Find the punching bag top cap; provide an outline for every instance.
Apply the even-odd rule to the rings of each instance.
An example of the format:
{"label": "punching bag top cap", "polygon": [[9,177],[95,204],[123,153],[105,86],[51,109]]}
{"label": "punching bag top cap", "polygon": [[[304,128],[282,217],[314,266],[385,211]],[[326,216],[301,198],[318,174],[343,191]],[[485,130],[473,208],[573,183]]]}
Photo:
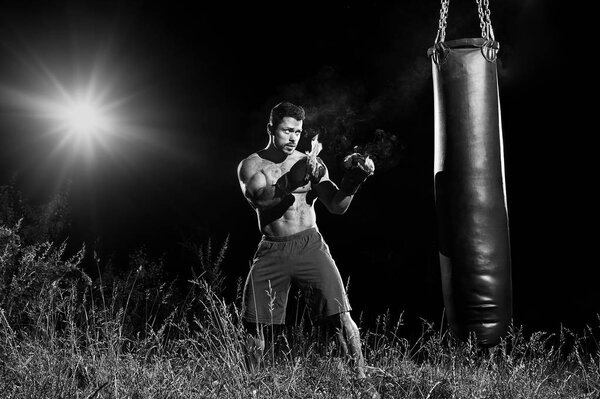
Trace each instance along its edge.
{"label": "punching bag top cap", "polygon": [[482,38],[462,38],[438,43],[428,49],[427,52],[428,57],[431,57],[436,49],[439,51],[444,48],[450,49],[465,48],[479,48],[488,47],[498,51],[499,47],[499,42]]}

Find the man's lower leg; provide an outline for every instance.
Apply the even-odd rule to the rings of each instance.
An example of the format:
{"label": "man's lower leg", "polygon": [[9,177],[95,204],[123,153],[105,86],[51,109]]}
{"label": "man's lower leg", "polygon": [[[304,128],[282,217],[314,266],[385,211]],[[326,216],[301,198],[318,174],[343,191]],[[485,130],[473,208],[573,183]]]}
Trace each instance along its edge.
{"label": "man's lower leg", "polygon": [[365,365],[361,345],[359,329],[348,313],[341,315],[341,319],[346,338],[348,345],[349,353],[357,370],[357,374],[358,378],[365,378]]}
{"label": "man's lower leg", "polygon": [[258,369],[262,360],[265,344],[264,336],[262,326],[255,326],[247,328],[247,332],[245,349],[246,351],[245,356],[247,369],[252,373],[256,372]]}

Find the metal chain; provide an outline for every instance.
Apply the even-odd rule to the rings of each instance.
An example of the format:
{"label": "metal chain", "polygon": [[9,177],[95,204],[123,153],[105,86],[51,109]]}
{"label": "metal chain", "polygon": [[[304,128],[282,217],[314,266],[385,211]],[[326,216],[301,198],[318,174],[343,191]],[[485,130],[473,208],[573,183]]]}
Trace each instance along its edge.
{"label": "metal chain", "polygon": [[491,12],[489,8],[489,0],[484,0],[484,4],[485,10],[486,21],[488,25],[488,31],[489,35],[488,39],[493,40],[495,40],[494,34],[491,21]]}
{"label": "metal chain", "polygon": [[481,34],[484,39],[490,39],[494,40],[492,27],[491,22],[490,14],[491,14],[489,7],[489,0],[476,0],[478,8],[478,12],[480,21]]}
{"label": "metal chain", "polygon": [[[491,13],[489,7],[489,0],[476,0],[480,22],[481,36],[487,40],[495,40],[490,17]],[[449,0],[441,0],[441,6],[439,19],[437,36],[435,42],[437,43],[445,41],[448,14],[449,8]]]}
{"label": "metal chain", "polygon": [[441,5],[439,21],[438,26],[438,30],[436,40],[436,42],[440,42],[445,40],[446,28],[447,24],[447,20],[449,5],[449,0],[441,0]]}

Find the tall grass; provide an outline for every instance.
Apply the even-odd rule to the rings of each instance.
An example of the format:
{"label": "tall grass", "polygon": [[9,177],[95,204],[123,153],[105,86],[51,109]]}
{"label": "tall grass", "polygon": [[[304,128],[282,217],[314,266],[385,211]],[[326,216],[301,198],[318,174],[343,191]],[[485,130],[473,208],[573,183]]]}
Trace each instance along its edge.
{"label": "tall grass", "polygon": [[227,241],[214,257],[206,246],[198,251],[201,267],[188,282],[157,281],[162,262],[148,260],[142,251],[132,254],[130,270],[121,275],[102,274],[93,281],[80,268],[83,250],[74,257],[65,259],[63,246],[55,246],[49,243],[25,245],[20,241],[17,226],[0,230],[0,398],[359,398],[368,397],[399,398],[600,398],[600,350],[595,327],[578,335],[566,329],[554,334],[538,332],[526,336],[521,328],[513,327],[500,345],[490,349],[478,348],[475,339],[457,341],[444,330],[424,321],[420,337],[411,341],[403,336],[403,319],[391,320],[389,313],[380,316],[375,328],[362,330],[364,356],[369,367],[367,380],[357,380],[349,359],[339,356],[334,340],[322,340],[317,328],[305,328],[302,322],[279,331],[267,329],[267,346],[262,367],[254,373],[246,372],[244,344],[246,335],[240,319],[239,298],[229,302],[221,295],[222,282],[218,270],[225,255]]}

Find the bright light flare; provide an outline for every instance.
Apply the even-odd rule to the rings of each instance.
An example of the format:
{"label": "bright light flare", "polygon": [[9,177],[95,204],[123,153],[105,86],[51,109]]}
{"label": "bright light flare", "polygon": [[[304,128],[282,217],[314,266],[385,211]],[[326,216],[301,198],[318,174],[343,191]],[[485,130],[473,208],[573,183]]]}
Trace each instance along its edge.
{"label": "bright light flare", "polygon": [[115,145],[114,140],[119,137],[123,138],[123,131],[127,130],[126,126],[120,122],[119,105],[122,105],[122,100],[109,100],[108,92],[100,93],[96,85],[99,81],[98,77],[94,77],[84,84],[80,82],[78,87],[69,88],[54,79],[55,90],[42,95],[30,96],[27,107],[34,112],[32,116],[42,121],[47,128],[46,134],[54,136],[57,144],[53,152],[63,151],[63,147],[71,147],[73,156],[82,157],[88,162],[94,161],[99,148],[110,152]]}
{"label": "bright light flare", "polygon": [[[57,188],[66,180],[83,173],[90,177],[100,176],[110,170],[131,174],[143,173],[149,159],[194,159],[195,155],[181,149],[171,140],[177,128],[172,125],[172,110],[161,101],[165,96],[155,74],[137,66],[122,56],[125,52],[113,50],[112,46],[119,41],[111,38],[100,43],[95,36],[92,41],[82,40],[81,45],[69,48],[60,43],[49,42],[33,47],[26,44],[14,49],[10,74],[0,76],[0,117],[6,118],[12,130],[11,134],[14,139],[11,150],[19,159],[21,169],[37,179],[35,184],[46,185],[56,181]],[[152,82],[147,76],[152,73]],[[83,36],[78,34],[76,42]]]}
{"label": "bright light flare", "polygon": [[[78,79],[70,84],[62,83],[58,77],[43,67],[44,74],[38,77],[39,84],[35,89],[21,90],[3,87],[2,96],[14,106],[21,110],[21,114],[41,123],[42,130],[40,137],[52,138],[55,144],[49,153],[50,156],[62,153],[62,157],[67,156],[74,160],[81,157],[88,162],[94,161],[99,149],[109,152],[115,147],[117,138],[126,139],[127,133],[133,130],[124,120],[123,115],[127,101],[124,97],[115,98],[114,85],[102,80],[100,74],[92,72],[88,79]],[[65,149],[71,154],[64,154]]]}
{"label": "bright light flare", "polygon": [[101,107],[88,101],[76,101],[71,104],[67,104],[57,117],[64,123],[67,133],[75,135],[80,135],[88,137],[110,132],[110,117],[103,112]]}

